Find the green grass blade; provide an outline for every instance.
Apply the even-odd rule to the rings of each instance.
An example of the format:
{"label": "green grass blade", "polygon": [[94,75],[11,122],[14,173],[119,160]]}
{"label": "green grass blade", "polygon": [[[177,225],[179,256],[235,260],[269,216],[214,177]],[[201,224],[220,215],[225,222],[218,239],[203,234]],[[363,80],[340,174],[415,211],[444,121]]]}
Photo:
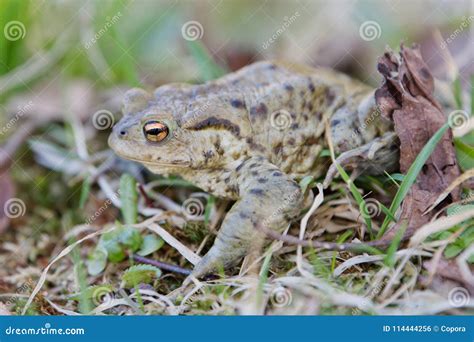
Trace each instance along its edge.
{"label": "green grass blade", "polygon": [[258,308],[262,305],[263,301],[263,289],[268,280],[268,273],[270,265],[270,262],[273,254],[270,251],[266,256],[263,262],[259,276],[259,280],[256,295]]}
{"label": "green grass blade", "polygon": [[[79,289],[81,294],[78,299],[79,303],[78,308],[80,313],[85,314],[89,314],[93,308],[92,303],[88,297],[84,295],[88,286],[87,271],[84,262],[81,257],[81,250],[77,247],[72,249],[70,255],[73,265],[73,269],[74,279]],[[73,212],[68,210],[63,215],[61,221],[63,230],[66,234],[71,231],[71,227],[73,227],[75,221]],[[75,237],[68,240],[68,245],[71,246],[77,241]]]}
{"label": "green grass blade", "polygon": [[225,70],[218,65],[213,59],[209,52],[203,44],[199,41],[189,41],[188,46],[192,55],[198,66],[201,74],[201,78],[203,81],[207,81],[215,79],[225,74]]}
{"label": "green grass blade", "polygon": [[359,254],[363,253],[367,253],[371,255],[380,255],[384,254],[381,250],[375,247],[362,243],[360,243],[360,246],[355,247],[351,247],[351,251],[352,251]]}
{"label": "green grass blade", "polygon": [[305,176],[299,183],[299,185],[302,191],[302,193],[306,193],[307,189],[312,187],[312,186],[314,182],[314,177],[312,176]]}
{"label": "green grass blade", "polygon": [[474,75],[472,75],[470,81],[470,98],[471,112],[471,116],[474,115]]}
{"label": "green grass blade", "polygon": [[81,259],[80,252],[75,248],[71,254],[71,257],[73,262],[73,266],[74,274],[78,282],[79,287],[80,291],[79,304],[79,311],[83,314],[89,314],[92,309],[92,304],[89,298],[85,295],[85,291],[88,286],[87,275],[87,271],[85,267],[84,268],[84,263]]}
{"label": "green grass blade", "polygon": [[208,225],[210,220],[210,216],[215,203],[215,197],[211,195],[211,196],[208,197],[207,202],[205,209],[204,216],[204,223],[207,228]]}
{"label": "green grass blade", "polygon": [[[343,179],[348,185],[351,192],[359,207],[360,208],[365,208],[366,204],[362,196],[359,192],[357,188],[350,179],[349,175],[348,175],[342,167],[337,163],[335,163],[336,166],[340,174]],[[366,223],[371,239],[373,238],[372,224],[371,223],[370,217],[364,217],[367,215],[363,215],[365,223]]]}
{"label": "green grass blade", "polygon": [[387,251],[386,258],[385,256],[384,261],[385,265],[391,268],[395,265],[395,254],[398,249],[407,227],[407,222],[404,222],[402,226],[399,229],[393,239]]}
{"label": "green grass blade", "polygon": [[89,177],[85,179],[82,184],[80,197],[79,206],[80,209],[84,209],[85,204],[89,196],[91,188],[91,177]]}
{"label": "green grass blade", "polygon": [[312,266],[313,270],[313,274],[325,279],[329,279],[331,276],[331,270],[325,258],[324,259],[319,256],[314,248],[310,247],[309,249],[308,258]]}
{"label": "green grass blade", "polygon": [[[405,176],[393,200],[389,209],[393,216],[394,216],[411,187],[414,183],[419,173],[438,143],[449,127],[449,123],[446,123],[433,135],[420,152]],[[391,220],[390,216],[386,216],[377,237],[380,238],[385,232]]]}
{"label": "green grass blade", "polygon": [[[344,243],[351,235],[352,237],[353,231],[351,230],[347,230],[337,239],[337,243]],[[335,251],[333,254],[331,265],[331,274],[333,273],[336,265],[336,258],[339,252]]]}
{"label": "green grass blade", "polygon": [[[397,182],[402,182],[404,177],[404,175],[399,173],[389,174],[388,172],[384,171],[384,172],[388,179],[388,181],[391,181],[395,186],[396,184],[397,188],[401,185]],[[387,182],[386,180],[384,183]]]}
{"label": "green grass blade", "polygon": [[397,220],[395,216],[393,216],[393,215],[390,211],[390,209],[386,207],[386,206],[379,202],[380,204],[381,209],[393,222],[397,222]]}
{"label": "green grass blade", "polygon": [[131,225],[136,223],[138,214],[137,211],[138,194],[137,192],[135,179],[129,174],[123,174],[120,180],[120,187],[121,209],[123,218],[126,225]]}
{"label": "green grass blade", "polygon": [[461,80],[459,76],[455,79],[455,80],[453,84],[453,93],[457,109],[463,109],[462,92]]}
{"label": "green grass blade", "polygon": [[460,166],[462,170],[467,170],[473,168],[474,168],[474,147],[464,142],[463,140],[468,140],[469,136],[464,139],[462,139],[466,137],[462,137],[463,138],[455,138],[454,140],[454,144],[456,149],[457,159]]}

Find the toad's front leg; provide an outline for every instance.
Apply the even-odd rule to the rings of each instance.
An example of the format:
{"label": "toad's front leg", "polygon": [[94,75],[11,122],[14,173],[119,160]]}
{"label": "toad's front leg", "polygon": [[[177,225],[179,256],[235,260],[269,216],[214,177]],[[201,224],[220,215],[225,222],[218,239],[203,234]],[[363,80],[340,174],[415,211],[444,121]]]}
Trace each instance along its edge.
{"label": "toad's front leg", "polygon": [[258,227],[280,231],[284,230],[292,220],[296,218],[302,210],[303,200],[303,195],[298,184],[262,157],[256,157],[246,160],[236,168],[236,185],[238,186],[240,199],[236,202],[226,216],[212,248],[195,267],[192,276],[201,277],[222,268],[229,267],[251,251],[253,246],[260,246],[264,239],[264,233]]}

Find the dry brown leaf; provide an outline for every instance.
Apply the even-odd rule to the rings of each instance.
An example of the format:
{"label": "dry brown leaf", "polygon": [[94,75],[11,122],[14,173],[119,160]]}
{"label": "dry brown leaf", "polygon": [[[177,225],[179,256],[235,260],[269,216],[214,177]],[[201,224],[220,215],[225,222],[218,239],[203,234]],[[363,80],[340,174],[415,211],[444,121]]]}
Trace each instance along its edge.
{"label": "dry brown leaf", "polygon": [[[405,174],[421,150],[438,129],[446,123],[446,117],[442,112],[441,107],[434,97],[434,80],[427,66],[423,60],[418,45],[408,48],[402,45],[400,55],[388,51],[379,60],[378,69],[384,78],[384,82],[375,93],[377,103],[383,115],[394,122],[395,131],[400,140],[400,171]],[[422,215],[436,199],[460,174],[452,141],[452,133],[450,129],[442,138],[427,161],[402,205],[401,219],[408,222],[408,232],[409,236],[419,227],[429,221],[432,215]],[[459,196],[459,189],[455,188],[451,193],[452,199],[457,200]]]}

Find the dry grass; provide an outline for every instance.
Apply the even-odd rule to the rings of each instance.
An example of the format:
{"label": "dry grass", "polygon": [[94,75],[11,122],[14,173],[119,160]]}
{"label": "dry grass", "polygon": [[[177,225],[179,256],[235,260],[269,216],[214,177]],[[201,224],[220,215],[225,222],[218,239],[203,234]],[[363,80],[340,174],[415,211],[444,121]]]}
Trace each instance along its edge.
{"label": "dry grass", "polygon": [[[402,246],[396,253],[393,267],[386,266],[383,255],[356,255],[349,252],[340,252],[309,250],[275,241],[264,249],[258,258],[247,258],[240,269],[234,268],[214,280],[196,281],[182,287],[184,276],[168,273],[148,285],[138,286],[140,302],[136,291],[120,288],[122,274],[129,265],[129,261],[108,265],[104,273],[94,277],[86,276],[83,280],[89,285],[109,284],[114,291],[95,295],[91,314],[331,314],[356,315],[363,314],[409,314],[466,313],[474,308],[472,300],[460,308],[454,307],[447,294],[452,287],[447,280],[433,279],[426,281],[427,275],[422,262],[435,258],[454,237],[423,243],[427,236],[436,231],[446,230],[472,216],[472,210],[447,218],[439,218],[420,230],[412,239],[411,244]],[[16,241],[3,242],[2,264],[7,265],[1,270],[3,282],[15,284],[27,284],[23,292],[13,288],[10,293],[2,294],[2,299],[10,301],[9,309],[18,313],[22,310],[31,313],[75,315],[82,313],[78,301],[69,299],[71,294],[80,292],[81,264],[70,255],[74,252],[79,255],[79,260],[85,260],[98,240],[98,236],[116,228],[111,222],[99,225],[77,225],[67,232],[28,237],[29,231],[26,225],[16,232]],[[181,211],[163,209],[165,205],[150,209],[140,200],[139,209],[144,221],[133,226],[140,232],[149,229],[163,238],[168,244],[149,257],[188,268],[199,259],[194,252],[208,248],[216,232],[199,233],[204,227],[203,217],[189,218]],[[301,238],[334,241],[350,230],[349,237],[362,239],[360,232],[364,230],[357,204],[349,198],[346,191],[332,192],[324,202],[321,194],[315,198],[315,204],[305,217],[290,228],[287,233]],[[217,201],[210,212],[209,222],[219,222],[226,211],[217,210],[221,202]],[[160,199],[167,207],[180,208],[179,200],[166,196]],[[33,252],[44,256],[35,265],[27,262]],[[104,177],[104,187],[116,190],[111,179]],[[161,193],[147,188],[152,197]],[[99,189],[95,189],[97,198],[104,193]]]}

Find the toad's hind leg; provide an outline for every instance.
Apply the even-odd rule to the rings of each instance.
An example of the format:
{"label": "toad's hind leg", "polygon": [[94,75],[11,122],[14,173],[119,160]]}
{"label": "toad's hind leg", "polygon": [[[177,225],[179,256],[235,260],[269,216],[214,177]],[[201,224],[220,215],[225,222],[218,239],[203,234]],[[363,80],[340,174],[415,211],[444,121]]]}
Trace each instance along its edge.
{"label": "toad's hind leg", "polygon": [[236,202],[226,216],[214,244],[210,250],[196,266],[192,275],[196,277],[201,277],[205,275],[230,266],[247,254],[251,253],[253,246],[260,247],[266,236],[258,227],[280,231],[287,227],[290,222],[297,217],[302,209],[303,201],[303,196],[299,185],[286,175],[281,172],[277,167],[260,157],[248,159],[239,166],[236,171],[236,177],[238,183],[240,199]]}
{"label": "toad's hind leg", "polygon": [[[336,163],[342,167],[352,169],[359,173],[365,173],[373,175],[383,174],[384,171],[391,172],[397,169],[399,157],[399,148],[397,136],[394,132],[387,132],[382,136],[374,139],[370,142],[354,149],[344,152],[336,158]],[[323,184],[325,189],[336,175],[338,171],[335,163],[333,163],[328,170]]]}
{"label": "toad's hind leg", "polygon": [[[336,164],[355,170],[360,173],[375,174],[383,174],[384,171],[390,172],[395,170],[398,166],[399,154],[399,145],[397,136],[393,131],[390,122],[382,117],[376,107],[373,92],[370,92],[362,98],[352,102],[338,109],[331,118],[330,123],[330,132],[335,152],[340,154],[336,160]],[[337,173],[337,166],[333,163],[327,173],[324,184],[326,188]]]}

